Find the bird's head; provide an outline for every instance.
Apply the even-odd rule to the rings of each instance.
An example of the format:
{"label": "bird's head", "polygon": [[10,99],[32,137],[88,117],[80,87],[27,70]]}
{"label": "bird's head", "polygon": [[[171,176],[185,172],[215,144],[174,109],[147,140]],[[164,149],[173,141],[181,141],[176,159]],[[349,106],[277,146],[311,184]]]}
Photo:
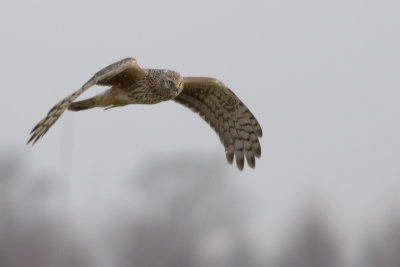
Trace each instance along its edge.
{"label": "bird's head", "polygon": [[163,75],[161,81],[161,86],[165,91],[165,93],[169,94],[171,98],[173,98],[180,94],[183,89],[183,78],[178,72],[167,70]]}

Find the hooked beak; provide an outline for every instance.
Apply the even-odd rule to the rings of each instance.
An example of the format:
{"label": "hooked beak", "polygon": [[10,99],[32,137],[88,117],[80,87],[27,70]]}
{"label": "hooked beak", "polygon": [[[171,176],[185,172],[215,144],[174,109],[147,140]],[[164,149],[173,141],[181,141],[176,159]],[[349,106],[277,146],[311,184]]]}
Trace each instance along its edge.
{"label": "hooked beak", "polygon": [[179,85],[178,83],[174,89],[175,93],[178,94],[179,92]]}

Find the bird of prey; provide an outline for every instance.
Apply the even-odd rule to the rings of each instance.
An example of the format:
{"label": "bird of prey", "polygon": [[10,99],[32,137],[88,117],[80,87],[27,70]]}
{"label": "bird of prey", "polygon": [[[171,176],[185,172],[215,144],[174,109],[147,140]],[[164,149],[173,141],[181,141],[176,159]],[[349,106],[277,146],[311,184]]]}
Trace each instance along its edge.
{"label": "bird of prey", "polygon": [[[255,157],[259,158],[261,154],[259,139],[262,135],[262,130],[259,124],[251,112],[227,86],[217,79],[204,77],[182,77],[178,72],[160,69],[146,69],[139,66],[135,58],[126,58],[104,68],[98,72],[78,90],[57,103],[39,123],[32,129],[30,138],[27,143],[35,144],[49,129],[57,120],[66,109],[73,111],[79,111],[101,106],[106,109],[132,104],[155,104],[163,101],[172,100],[189,108],[200,115],[216,132],[225,148],[227,161],[232,164],[235,157],[238,169],[242,170],[244,166],[244,157],[251,168],[255,168]],[[73,102],[78,97],[93,85],[107,86],[111,87],[104,92],[89,99]]]}

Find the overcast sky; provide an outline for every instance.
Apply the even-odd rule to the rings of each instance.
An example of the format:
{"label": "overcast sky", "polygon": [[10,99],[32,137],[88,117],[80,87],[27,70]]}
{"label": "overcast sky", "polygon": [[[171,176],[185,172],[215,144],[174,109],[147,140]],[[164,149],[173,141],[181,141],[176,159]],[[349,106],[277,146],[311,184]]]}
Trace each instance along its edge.
{"label": "overcast sky", "polygon": [[[71,201],[80,207],[85,196],[90,195],[93,181],[111,189],[116,177],[126,176],[157,158],[184,158],[190,154],[213,158],[225,169],[248,201],[251,226],[265,245],[273,246],[298,213],[303,204],[316,199],[323,203],[337,228],[346,235],[346,242],[355,242],[357,236],[377,224],[381,218],[400,208],[400,89],[400,34],[400,1],[354,0],[320,1],[315,0],[211,1],[120,1],[3,1],[0,5],[0,67],[2,83],[0,144],[2,153],[16,152],[29,162],[30,170],[52,173],[69,180]],[[251,110],[263,127],[262,153],[255,170],[246,169],[242,172],[226,163],[224,151],[216,134],[195,114],[174,102],[148,106],[128,106],[107,111],[97,109],[76,113],[66,112],[41,141],[33,148],[25,145],[30,130],[56,102],[77,89],[97,71],[110,63],[131,56],[136,58],[140,66],[147,68],[165,68],[178,71],[184,76],[207,76],[219,78],[235,92]],[[80,99],[99,93],[104,88],[94,87]]]}

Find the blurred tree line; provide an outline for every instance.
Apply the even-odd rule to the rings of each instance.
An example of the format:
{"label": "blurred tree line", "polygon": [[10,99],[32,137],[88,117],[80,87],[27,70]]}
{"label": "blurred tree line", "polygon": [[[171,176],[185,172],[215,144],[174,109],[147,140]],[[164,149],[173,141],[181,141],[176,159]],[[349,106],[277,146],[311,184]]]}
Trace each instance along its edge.
{"label": "blurred tree line", "polygon": [[244,205],[226,174],[213,160],[198,158],[161,160],[157,163],[146,167],[132,181],[131,186],[136,193],[140,194],[144,206],[138,211],[132,212],[127,208],[123,216],[115,218],[97,242],[87,242],[80,233],[86,229],[80,229],[68,215],[53,205],[58,196],[57,183],[47,175],[27,173],[22,159],[5,154],[0,159],[0,267],[6,267],[41,266],[39,267],[72,266],[76,267],[83,266],[155,266],[186,266],[201,267],[205,266],[236,267],[270,266],[275,267],[337,267],[353,266],[368,267],[400,267],[400,220],[392,217],[376,236],[368,238],[357,263],[346,263],[339,245],[340,236],[332,230],[321,209],[306,209],[279,255],[271,255],[266,251],[268,258],[259,256],[255,251],[264,251],[252,242],[246,231]]}

